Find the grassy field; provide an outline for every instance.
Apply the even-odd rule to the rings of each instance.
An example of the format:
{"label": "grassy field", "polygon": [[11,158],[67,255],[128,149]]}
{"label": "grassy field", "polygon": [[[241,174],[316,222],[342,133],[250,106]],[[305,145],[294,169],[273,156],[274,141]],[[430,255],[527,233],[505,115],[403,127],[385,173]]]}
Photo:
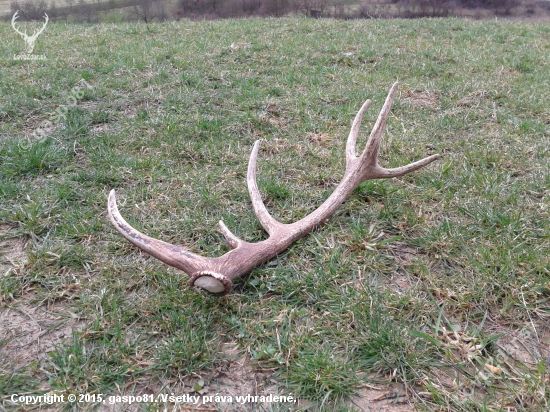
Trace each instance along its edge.
{"label": "grassy field", "polygon": [[[158,410],[160,404],[101,404],[96,395],[189,394],[194,396],[292,394],[297,403],[238,402],[213,398],[199,410],[241,410],[542,411],[549,410],[550,302],[550,201],[549,146],[550,26],[542,24],[448,20],[336,20],[270,19],[88,26],[50,25],[37,41],[34,53],[48,57],[43,61],[13,60],[25,45],[8,24],[0,25],[3,49],[0,82],[0,376],[1,410],[28,410],[35,406],[12,402],[12,395],[89,394],[80,404],[64,403],[63,409]],[[354,115],[368,97],[373,102],[364,122],[358,147],[362,147],[390,87],[398,79],[400,84],[381,150],[381,164],[396,167],[438,152],[445,158],[403,179],[365,181],[330,220],[279,256],[235,283],[231,294],[219,299],[188,288],[187,276],[138,251],[115,232],[106,215],[106,195],[115,187],[121,212],[138,230],[206,256],[221,256],[228,248],[215,227],[219,219],[247,242],[266,238],[251,209],[244,176],[253,141],[261,138],[258,185],[269,210],[283,222],[295,221],[315,209],[329,195],[343,175],[345,141]],[[190,403],[167,404],[165,410],[191,410]]]}

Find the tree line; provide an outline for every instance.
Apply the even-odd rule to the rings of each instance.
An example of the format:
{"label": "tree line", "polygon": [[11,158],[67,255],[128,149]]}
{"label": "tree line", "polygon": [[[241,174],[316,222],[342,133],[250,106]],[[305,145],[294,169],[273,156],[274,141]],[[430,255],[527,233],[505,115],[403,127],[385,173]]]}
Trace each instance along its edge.
{"label": "tree line", "polygon": [[251,17],[278,17],[291,14],[299,14],[315,18],[327,17],[342,18],[402,17],[409,18],[428,16],[445,16],[454,14],[458,8],[482,8],[491,9],[500,14],[508,14],[514,8],[530,0],[176,0],[95,0],[91,1],[79,0],[24,0],[10,2],[11,15],[18,11],[23,20],[40,20],[46,12],[52,20],[69,20],[74,22],[95,23],[111,18],[117,21],[142,21],[146,23],[152,22],[186,18],[205,19]]}

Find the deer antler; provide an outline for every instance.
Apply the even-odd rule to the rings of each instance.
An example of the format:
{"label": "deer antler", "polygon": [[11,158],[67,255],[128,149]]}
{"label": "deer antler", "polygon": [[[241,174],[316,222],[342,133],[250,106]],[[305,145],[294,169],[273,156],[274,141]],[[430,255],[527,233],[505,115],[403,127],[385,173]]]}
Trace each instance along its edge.
{"label": "deer antler", "polygon": [[150,237],[131,227],[121,216],[117,208],[114,189],[110,192],[108,203],[108,212],[112,223],[121,235],[139,248],[167,264],[182,270],[190,276],[190,285],[198,286],[217,296],[226,295],[231,289],[233,280],[249,272],[255,267],[271,259],[283,251],[294,242],[307,234],[330,217],[360,183],[366,180],[401,176],[414,171],[438,159],[440,155],[436,154],[402,167],[386,169],[378,165],[377,157],[383,133],[397,87],[397,81],[392,87],[371,133],[365,148],[360,156],[355,155],[356,141],[361,122],[370,102],[366,101],[357,114],[353,122],[346,146],[346,167],[344,177],[334,191],[320,207],[304,218],[292,224],[284,224],[277,221],[269,214],[261,198],[256,181],[256,166],[259,147],[259,141],[255,142],[248,165],[247,182],[253,209],[262,226],[269,235],[268,239],[254,244],[241,240],[230,231],[221,220],[219,223],[220,231],[233,249],[219,258],[209,258],[200,256],[181,248]]}

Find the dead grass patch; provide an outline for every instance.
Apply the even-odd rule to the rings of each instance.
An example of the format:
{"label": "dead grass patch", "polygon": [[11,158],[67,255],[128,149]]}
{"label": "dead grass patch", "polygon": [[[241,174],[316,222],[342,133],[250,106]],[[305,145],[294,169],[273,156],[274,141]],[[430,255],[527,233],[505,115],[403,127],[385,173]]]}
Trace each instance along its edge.
{"label": "dead grass patch", "polygon": [[411,105],[414,108],[424,108],[422,107],[434,108],[438,106],[439,102],[439,98],[435,93],[428,91],[405,90],[403,93],[404,96],[402,100],[403,103]]}

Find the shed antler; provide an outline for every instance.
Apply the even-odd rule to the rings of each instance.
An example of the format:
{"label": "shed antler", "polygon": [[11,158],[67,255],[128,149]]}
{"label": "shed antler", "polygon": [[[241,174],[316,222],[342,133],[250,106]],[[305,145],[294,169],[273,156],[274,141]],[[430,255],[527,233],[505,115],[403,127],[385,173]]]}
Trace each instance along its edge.
{"label": "shed antler", "polygon": [[117,208],[114,189],[110,192],[108,203],[108,212],[112,223],[121,235],[141,249],[167,264],[182,270],[190,276],[190,285],[198,286],[215,295],[221,296],[230,292],[233,280],[249,272],[255,267],[273,258],[329,218],[360,183],[366,180],[401,176],[414,171],[438,159],[440,155],[436,154],[402,167],[387,169],[379,166],[377,159],[381,140],[397,87],[397,82],[392,87],[371,133],[363,153],[357,158],[355,147],[361,121],[371,101],[366,101],[357,114],[353,122],[346,146],[346,167],[344,177],[334,191],[320,207],[304,218],[292,224],[284,224],[277,221],[269,214],[261,198],[256,181],[256,168],[259,146],[259,141],[255,142],[248,165],[247,182],[253,209],[262,226],[269,235],[268,239],[254,244],[241,240],[230,231],[221,220],[219,223],[220,231],[233,249],[222,256],[217,258],[203,257],[176,246],[150,237],[131,227],[121,216]]}

